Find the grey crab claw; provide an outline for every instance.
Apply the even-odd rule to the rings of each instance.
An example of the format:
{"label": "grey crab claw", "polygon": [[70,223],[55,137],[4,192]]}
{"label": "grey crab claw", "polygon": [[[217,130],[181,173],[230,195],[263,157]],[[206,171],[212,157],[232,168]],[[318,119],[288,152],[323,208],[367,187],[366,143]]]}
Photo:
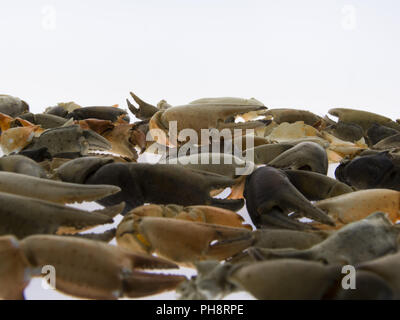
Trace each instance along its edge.
{"label": "grey crab claw", "polygon": [[[259,168],[247,177],[245,187],[244,195],[246,199],[246,205],[250,216],[255,224],[260,224],[262,219],[266,219],[272,223],[271,219],[285,223],[287,227],[291,227],[296,228],[296,223],[291,221],[287,214],[293,212],[300,213],[306,217],[328,225],[335,225],[334,221],[325,213],[321,209],[317,208],[308,200],[291,183],[287,176],[281,170],[266,166]],[[261,218],[261,216],[270,214],[271,212],[271,218]],[[280,222],[278,225],[281,227],[284,226]]]}
{"label": "grey crab claw", "polygon": [[111,145],[105,138],[90,130],[82,130],[79,125],[70,125],[72,126],[60,127],[46,130],[27,147],[23,150],[34,150],[46,147],[48,152],[53,156],[69,154],[73,154],[86,155],[89,150],[111,150]]}
{"label": "grey crab claw", "polygon": [[129,109],[135,117],[140,119],[143,120],[147,120],[151,118],[155,113],[159,111],[160,110],[156,107],[152,105],[147,103],[141,99],[132,92],[130,92],[130,94],[134,100],[139,106],[139,108],[136,108],[127,98],[126,101]]}

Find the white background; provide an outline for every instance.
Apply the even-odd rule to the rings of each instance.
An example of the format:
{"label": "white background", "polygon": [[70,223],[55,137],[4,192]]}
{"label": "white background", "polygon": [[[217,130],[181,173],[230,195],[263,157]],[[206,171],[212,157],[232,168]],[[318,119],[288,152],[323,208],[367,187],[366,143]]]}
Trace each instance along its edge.
{"label": "white background", "polygon": [[[198,98],[221,96],[255,97],[270,108],[283,107],[307,109],[323,116],[332,107],[347,107],[377,112],[395,119],[399,118],[400,32],[400,2],[395,0],[360,0],[338,1],[326,0],[236,1],[232,0],[112,1],[22,1],[0,0],[0,93],[17,96],[28,102],[33,112],[38,112],[59,102],[73,101],[84,106],[117,104],[126,109],[125,99],[131,90],[153,105],[163,98],[173,105],[183,104]],[[56,298],[64,296],[44,293],[36,279],[27,291],[27,298]]]}

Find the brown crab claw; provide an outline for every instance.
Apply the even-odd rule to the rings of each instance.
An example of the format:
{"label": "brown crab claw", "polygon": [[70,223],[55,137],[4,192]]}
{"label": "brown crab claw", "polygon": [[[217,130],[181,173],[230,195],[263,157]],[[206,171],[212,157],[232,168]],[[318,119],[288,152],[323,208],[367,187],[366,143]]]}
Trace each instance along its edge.
{"label": "brown crab claw", "polygon": [[[334,225],[334,221],[321,210],[312,205],[293,185],[285,174],[278,169],[267,166],[259,168],[246,178],[246,182],[244,195],[246,199],[246,206],[250,216],[254,223],[258,226],[264,218],[269,222],[275,221],[279,221],[279,224],[274,224],[281,227],[292,228],[297,228],[298,224],[286,215],[292,212],[298,213],[308,218],[330,225]],[[268,215],[271,213],[270,217],[261,218],[264,215]]]}
{"label": "brown crab claw", "polygon": [[28,268],[29,264],[21,249],[17,239],[13,236],[0,236],[0,243],[0,299],[24,299],[23,292],[25,288],[28,284],[30,279],[29,274],[26,272]]}
{"label": "brown crab claw", "polygon": [[117,232],[117,241],[118,245],[134,251],[153,253],[176,262],[176,263],[191,266],[196,260],[216,259],[220,260],[225,259],[247,248],[253,241],[251,231],[241,228],[236,228],[204,223],[167,218],[149,217],[141,217],[130,215],[125,218],[118,227]]}
{"label": "brown crab claw", "polygon": [[151,118],[155,113],[159,111],[160,110],[156,107],[152,105],[147,103],[141,99],[132,92],[130,92],[130,95],[139,106],[139,108],[136,108],[127,98],[126,100],[129,110],[133,113],[135,117],[141,120],[147,120]]}
{"label": "brown crab claw", "polygon": [[[173,107],[165,110],[161,110],[152,116],[149,122],[150,133],[157,142],[168,145],[176,145],[178,141],[173,141],[168,134],[171,124],[176,121],[178,134],[184,129],[191,129],[195,131],[200,138],[201,136],[201,129],[206,129],[213,128],[219,130],[227,129],[231,130],[236,129],[253,129],[264,126],[264,123],[260,121],[250,121],[239,123],[234,122],[234,117],[253,111],[261,113],[265,111],[267,107],[263,106],[216,104],[205,104],[191,104]],[[164,135],[160,134],[160,130]]]}
{"label": "brown crab claw", "polygon": [[142,153],[146,147],[146,138],[144,133],[140,130],[136,128],[134,124],[117,124],[113,129],[103,133],[103,137],[110,141],[112,146],[111,151],[127,157],[132,158],[136,160],[138,157],[137,152],[134,146],[139,146]]}
{"label": "brown crab claw", "polygon": [[389,118],[385,117],[381,115],[370,112],[359,110],[344,108],[335,108],[329,110],[328,113],[334,116],[338,117],[341,122],[349,123],[353,123],[358,125],[362,127],[364,131],[367,131],[373,124],[377,124],[384,125],[391,128],[395,129],[399,131],[400,129],[400,125]]}
{"label": "brown crab claw", "polygon": [[160,275],[143,272],[137,269],[157,268],[162,269],[177,268],[173,263],[154,257],[133,253],[121,248],[97,241],[71,237],[38,235],[26,238],[20,242],[22,249],[30,264],[30,275],[35,276],[41,276],[40,271],[43,266],[53,266],[56,271],[55,288],[65,293],[84,298],[97,299],[117,299],[121,297],[138,297],[150,295],[173,289],[186,277],[173,275]]}
{"label": "brown crab claw", "polygon": [[159,205],[151,204],[138,207],[130,211],[127,215],[132,214],[143,217],[148,216],[159,217],[174,218],[184,220],[201,222],[228,226],[242,228],[252,229],[250,225],[243,224],[244,220],[242,216],[232,211],[226,209],[210,206],[200,206],[202,205],[184,207],[184,206],[169,204],[171,205]]}

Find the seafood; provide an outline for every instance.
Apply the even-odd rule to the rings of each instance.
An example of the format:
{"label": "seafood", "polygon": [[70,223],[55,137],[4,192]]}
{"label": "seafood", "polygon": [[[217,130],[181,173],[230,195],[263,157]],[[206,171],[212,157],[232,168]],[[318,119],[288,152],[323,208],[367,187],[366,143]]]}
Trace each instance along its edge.
{"label": "seafood", "polygon": [[113,123],[109,120],[93,119],[88,119],[84,120],[80,120],[78,123],[82,129],[88,129],[92,130],[109,141],[111,145],[111,152],[136,160],[138,156],[135,146],[139,146],[142,151],[146,148],[146,138],[143,132],[137,128],[135,124],[130,124],[123,121]]}
{"label": "seafood", "polygon": [[399,131],[385,126],[384,125],[380,125],[375,123],[367,130],[367,134],[368,140],[372,146],[376,144],[380,141],[390,136],[391,136],[395,135],[399,133]]}
{"label": "seafood", "polygon": [[335,171],[335,175],[338,180],[358,189],[383,188],[396,190],[400,191],[400,174],[399,157],[388,152],[383,152],[375,154],[369,154],[357,157],[352,160],[348,160],[342,161]]}
{"label": "seafood", "polygon": [[99,225],[108,224],[113,222],[113,217],[120,213],[123,209],[124,204],[119,205],[92,212],[81,210],[47,201],[6,193],[0,192],[0,201],[1,205],[0,214],[0,235],[12,234],[18,238],[23,238],[35,234],[72,234],[87,230]]}
{"label": "seafood", "polygon": [[282,153],[275,158],[268,162],[268,165],[273,167],[280,168],[284,168],[296,170],[298,169],[310,171],[320,173],[326,175],[328,170],[328,159],[326,151],[319,144],[311,142],[302,142],[287,150]]}
{"label": "seafood", "polygon": [[28,121],[36,125],[40,125],[41,128],[46,129],[59,127],[65,125],[68,120],[62,117],[56,116],[56,115],[40,113],[38,114],[34,114],[29,112],[24,114],[20,116],[20,118]]}
{"label": "seafood", "polygon": [[293,211],[312,219],[330,225],[334,225],[333,220],[322,211],[314,206],[291,183],[289,179],[283,171],[268,166],[259,168],[246,178],[246,182],[244,191],[244,195],[248,212],[253,222],[256,226],[271,225],[287,228],[294,228],[296,229],[309,227],[308,225],[291,218],[288,214]]}
{"label": "seafood", "polygon": [[331,235],[325,240],[308,249],[303,250],[283,249],[275,250],[259,248],[255,248],[249,249],[249,253],[255,260],[281,259],[285,258],[311,260],[319,261],[326,264],[335,264],[352,265],[378,258],[390,253],[395,253],[398,249],[398,237],[400,233],[400,229],[388,219],[386,213],[376,212],[366,218],[346,225]]}
{"label": "seafood", "polygon": [[[208,207],[206,212],[203,206],[195,206],[190,208],[201,208],[205,218],[198,219],[198,214],[194,218],[195,212],[190,216],[180,210],[177,216],[165,207],[150,205],[137,208],[126,215],[117,228],[116,238],[118,245],[136,252],[155,253],[183,265],[190,266],[198,260],[216,259],[220,260],[234,257],[231,261],[237,261],[236,255],[242,256],[242,251],[250,247],[275,249],[286,248],[307,249],[327,238],[330,233],[325,231],[300,231],[280,229],[261,229],[252,231],[231,213],[229,221],[219,208]],[[140,211],[140,215],[135,214]]]}
{"label": "seafood", "polygon": [[5,192],[23,196],[31,197],[58,203],[67,203],[87,201],[91,201],[103,198],[119,192],[121,188],[111,185],[86,185],[49,180],[23,174],[3,171],[4,172],[0,172],[0,192]]}
{"label": "seafood", "polygon": [[32,143],[24,149],[26,151],[39,149],[46,146],[48,152],[53,156],[68,155],[66,154],[82,156],[81,155],[88,155],[89,150],[107,150],[111,149],[111,145],[105,138],[90,130],[83,130],[77,125],[71,125],[71,126],[49,129],[42,133],[37,139],[33,139]]}
{"label": "seafood", "polygon": [[147,273],[144,269],[172,269],[178,267],[174,264],[159,258],[132,253],[120,248],[97,241],[67,237],[42,235],[28,237],[21,241],[10,236],[0,237],[0,279],[2,283],[0,290],[0,297],[10,299],[23,299],[23,292],[32,277],[42,276],[41,271],[44,266],[51,265],[56,269],[56,289],[67,294],[79,297],[93,299],[117,299],[123,297],[141,297],[175,289],[185,278],[184,276]]}
{"label": "seafood", "polygon": [[160,217],[173,218],[191,221],[203,222],[207,223],[223,225],[235,227],[242,227],[252,230],[251,226],[247,224],[243,224],[244,220],[240,215],[232,211],[216,207],[208,206],[189,206],[185,207],[171,204],[167,205],[157,205],[151,204],[135,208],[126,215],[125,220],[129,219],[129,215]]}
{"label": "seafood", "polygon": [[25,156],[19,155],[10,155],[8,156],[4,156],[0,158],[0,171],[4,171],[24,174],[40,178],[46,178],[47,174],[43,168],[33,160]]}
{"label": "seafood", "polygon": [[0,112],[10,116],[11,117],[16,117],[20,115],[29,111],[29,105],[24,101],[16,97],[15,97],[8,95],[0,95]]}
{"label": "seafood", "polygon": [[136,252],[156,253],[158,255],[185,266],[192,266],[192,263],[199,260],[212,259],[216,259],[220,260],[225,259],[248,248],[253,241],[252,234],[250,230],[243,228],[238,228],[200,222],[188,221],[179,219],[154,217],[149,216],[143,217],[132,215],[125,217],[118,227],[116,236],[118,245]]}
{"label": "seafood", "polygon": [[[249,121],[242,123],[236,123],[230,118],[253,111],[260,113],[265,111],[267,107],[261,106],[222,104],[191,104],[173,107],[165,110],[161,110],[154,114],[149,121],[149,128],[157,132],[157,136],[152,135],[155,141],[165,145],[178,145],[170,138],[176,138],[179,142],[186,141],[187,135],[181,139],[180,135],[177,137],[169,137],[168,133],[169,129],[169,123],[173,121],[177,121],[177,132],[181,133],[183,129],[192,129],[197,133],[197,137],[201,137],[201,129],[215,129],[219,130],[228,129],[252,129],[264,126],[264,123],[260,121]],[[160,129],[162,134],[160,135]]]}
{"label": "seafood", "polygon": [[400,124],[394,121],[389,118],[370,112],[352,109],[344,108],[333,108],[328,111],[328,113],[339,118],[339,120],[345,123],[349,123],[356,124],[362,128],[366,132],[372,125],[377,124],[383,125],[390,128],[400,131]]}
{"label": "seafood", "polygon": [[62,181],[89,184],[108,184],[120,186],[121,192],[97,201],[104,206],[114,205],[123,201],[127,204],[124,213],[145,203],[161,204],[198,205],[212,205],[232,210],[237,210],[243,207],[243,199],[232,200],[211,198],[210,194],[212,190],[229,187],[235,184],[235,180],[217,174],[185,168],[179,165],[135,163],[111,163],[103,164],[108,161],[100,158],[98,162],[92,158],[86,162],[84,158],[70,161],[57,169],[57,175]]}
{"label": "seafood", "polygon": [[315,206],[321,209],[334,219],[337,226],[350,223],[364,218],[373,213],[378,211],[385,212],[394,224],[400,216],[400,192],[388,189],[368,189],[345,194],[317,202]]}
{"label": "seafood", "polygon": [[303,110],[291,109],[287,109],[283,108],[281,109],[270,109],[266,111],[265,115],[270,115],[273,117],[273,121],[279,124],[286,122],[288,123],[292,123],[300,121],[303,121],[306,125],[313,126],[319,122],[322,118],[309,111]]}
{"label": "seafood", "polygon": [[138,97],[132,92],[130,92],[130,95],[139,106],[139,108],[136,108],[127,98],[126,101],[129,109],[136,118],[143,120],[149,120],[153,115],[159,111],[160,110],[156,107],[143,101],[143,100]]}
{"label": "seafood", "polygon": [[38,126],[29,126],[25,127],[17,127],[11,128],[1,133],[0,143],[3,153],[7,155],[14,152],[19,152],[28,146],[34,140],[35,136],[40,135],[42,129]]}
{"label": "seafood", "polygon": [[85,107],[77,108],[67,114],[65,118],[72,118],[75,120],[82,120],[92,118],[105,120],[109,120],[113,122],[118,121],[116,120],[121,119],[129,123],[130,119],[126,111],[119,108],[115,106],[107,107],[101,107],[103,106],[97,107]]}
{"label": "seafood", "polygon": [[375,273],[357,269],[356,276],[356,288],[349,290],[342,289],[342,281],[344,277],[341,266],[337,265],[326,266],[317,262],[292,259],[283,259],[281,260],[267,261],[232,265],[228,263],[220,264],[215,261],[203,261],[196,264],[197,276],[183,282],[177,289],[181,299],[220,299],[233,292],[246,291],[257,299],[287,300],[324,299],[348,300],[355,299],[393,299],[395,296],[390,283],[386,281]]}

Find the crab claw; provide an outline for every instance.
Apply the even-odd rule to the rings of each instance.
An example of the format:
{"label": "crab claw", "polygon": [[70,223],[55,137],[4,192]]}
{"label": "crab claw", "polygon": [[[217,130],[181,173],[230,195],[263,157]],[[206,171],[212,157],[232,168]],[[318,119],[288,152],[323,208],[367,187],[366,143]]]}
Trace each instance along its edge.
{"label": "crab claw", "polygon": [[0,112],[0,126],[1,132],[3,132],[11,128],[11,124],[14,120],[14,118],[9,116],[10,115],[5,114]]}
{"label": "crab claw", "polygon": [[[109,184],[121,187],[121,192],[98,201],[103,206],[113,205],[124,200],[127,204],[124,213],[145,203],[164,204],[168,204],[172,203],[186,206],[191,205],[212,205],[235,211],[240,209],[244,204],[243,199],[229,200],[231,199],[217,199],[210,196],[212,190],[229,187],[235,184],[235,180],[215,174],[183,168],[179,165],[135,163],[110,163],[97,167],[99,162],[95,160],[88,162],[84,160],[77,159],[69,162],[64,166],[61,166],[57,171],[58,176],[65,181],[89,184]],[[82,174],[79,173],[79,167],[82,171]],[[89,173],[86,177],[84,173]]]}
{"label": "crab claw", "polygon": [[24,174],[40,178],[47,178],[46,172],[37,162],[33,160],[28,157],[20,155],[10,155],[8,156],[4,156],[0,158],[0,171],[4,171]]}
{"label": "crab claw", "polygon": [[230,282],[250,293],[257,299],[271,299],[276,300],[287,299],[291,300],[296,299],[322,299],[332,288],[336,287],[336,283],[344,276],[341,273],[341,267],[337,265],[331,266],[324,266],[320,263],[308,261],[304,261],[292,259],[286,259],[284,260],[270,261],[254,263],[237,268],[232,271],[226,279]]}
{"label": "crab claw", "polygon": [[397,123],[388,118],[381,115],[370,112],[364,111],[345,108],[336,108],[328,110],[328,113],[339,118],[339,121],[347,123],[353,123],[358,125],[362,127],[365,132],[374,124],[378,124],[386,126],[400,131],[400,124]]}
{"label": "crab claw", "polygon": [[137,144],[143,152],[146,147],[146,138],[143,132],[134,124],[129,124],[124,121],[113,123],[109,120],[91,119],[87,119],[85,120],[80,120],[79,123],[80,127],[84,129],[88,129],[92,130],[106,139],[111,143],[111,152],[113,152],[130,158],[135,160],[138,158],[137,151],[134,149]]}
{"label": "crab claw", "polygon": [[399,217],[400,209],[400,192],[388,189],[368,189],[345,194],[317,202],[315,206],[321,209],[339,223],[345,224],[360,220],[375,212],[380,211],[387,213],[389,218],[393,223],[396,222]]}
{"label": "crab claw", "polygon": [[285,151],[281,154],[268,163],[268,165],[273,167],[280,168],[288,168],[296,170],[305,170],[320,173],[326,175],[328,170],[328,159],[326,151],[319,144],[312,142],[302,142],[289,149]]}
{"label": "crab claw", "polygon": [[117,232],[117,239],[118,245],[134,251],[153,253],[181,264],[191,266],[192,263],[198,260],[215,259],[225,259],[249,247],[253,241],[252,232],[242,228],[237,228],[211,224],[167,218],[151,217],[142,217],[130,215],[125,217],[118,227]]}
{"label": "crab claw", "polygon": [[333,197],[352,192],[354,191],[351,187],[344,183],[338,181],[325,175],[314,172],[312,172],[301,170],[284,170],[285,173],[294,187],[298,189],[307,199],[312,201],[316,200],[320,200]]}
{"label": "crab claw", "polygon": [[97,200],[116,193],[120,191],[119,187],[108,185],[86,185],[49,180],[17,173],[9,172],[0,172],[0,192],[5,192],[23,196],[27,196],[58,203],[67,203]]}
{"label": "crab claw", "polygon": [[29,258],[31,274],[35,276],[40,276],[34,271],[49,264],[56,269],[56,289],[75,296],[94,299],[117,299],[121,297],[140,297],[175,289],[180,283],[186,279],[184,276],[151,274],[143,272],[136,269],[164,269],[177,268],[175,264],[159,258],[132,253],[120,248],[97,241],[69,237],[49,236],[30,236],[20,242],[25,254]]}
{"label": "crab claw", "polygon": [[257,164],[267,164],[277,157],[281,154],[290,149],[294,146],[290,143],[277,143],[275,144],[265,144],[257,146],[253,148],[246,149],[244,152],[244,156],[248,155],[249,154],[253,154],[254,156],[254,162]]}
{"label": "crab claw", "polygon": [[8,236],[1,236],[0,239],[0,296],[1,299],[24,299],[23,291],[29,282],[30,278],[26,271],[29,265],[29,264],[17,240],[14,236],[6,235]]}
{"label": "crab claw", "polygon": [[112,218],[122,211],[124,206],[123,203],[116,206],[106,208],[101,210],[90,212],[42,200],[0,192],[0,202],[3,210],[0,216],[0,234],[13,234],[20,239],[33,234],[72,234],[92,228],[96,226],[114,222]]}
{"label": "crab claw", "polygon": [[139,146],[142,153],[146,147],[146,138],[144,134],[141,130],[137,129],[134,124],[119,124],[113,128],[113,129],[103,133],[103,137],[110,141],[112,146],[111,151],[116,153],[136,160],[138,156],[135,146]]}
{"label": "crab claw", "polygon": [[132,92],[130,92],[130,95],[139,106],[139,108],[136,108],[127,98],[126,100],[129,110],[133,113],[135,117],[141,120],[147,120],[151,118],[155,113],[159,111],[160,110],[156,107],[145,102],[138,97]]}
{"label": "crab claw", "polygon": [[111,149],[111,144],[104,138],[98,134],[90,130],[84,130],[79,127],[79,125],[71,125],[71,126],[49,129],[44,132],[29,146],[24,150],[34,150],[46,147],[49,153],[53,156],[74,153],[81,155],[86,155],[89,150],[107,150]]}
{"label": "crab claw", "polygon": [[387,152],[382,152],[377,154],[366,154],[368,155],[358,157],[350,161],[342,161],[340,165],[336,168],[335,173],[336,178],[340,181],[359,189],[384,188],[396,190],[400,190],[400,185],[399,166],[395,157]]}
{"label": "crab claw", "polygon": [[0,95],[0,112],[10,116],[13,117],[20,115],[29,111],[29,105],[24,101],[16,97],[15,97],[8,95]]}
{"label": "crab claw", "polygon": [[138,207],[130,211],[128,214],[133,214],[138,216],[147,217],[147,216],[158,217],[174,218],[183,220],[201,222],[222,225],[240,228],[246,228],[252,230],[251,226],[247,224],[243,224],[244,220],[242,216],[232,211],[216,207],[208,206],[190,206],[186,207],[178,205],[168,204],[170,205],[159,205],[151,204]]}
{"label": "crab claw", "polygon": [[130,120],[127,111],[121,109],[113,106],[93,106],[89,107],[84,107],[75,109],[67,115],[68,118],[72,118],[75,120],[82,120],[92,118],[105,120],[109,120],[113,122],[117,121],[118,119],[122,119],[129,123]]}
{"label": "crab claw", "polygon": [[246,199],[246,204],[249,214],[256,226],[266,219],[268,223],[282,227],[293,228],[299,228],[300,223],[287,216],[287,214],[293,211],[302,214],[308,218],[330,225],[334,225],[334,221],[321,210],[312,205],[291,183],[287,176],[283,172],[278,169],[266,166],[259,168],[247,177],[245,187],[244,195]]}
{"label": "crab claw", "polygon": [[[178,106],[159,111],[153,115],[149,122],[150,133],[157,142],[168,145],[177,145],[168,134],[169,128],[169,124],[173,121],[177,121],[177,128],[178,138],[180,132],[184,129],[193,129],[199,138],[201,135],[201,129],[208,129],[213,128],[218,130],[229,129],[253,129],[259,127],[263,127],[264,123],[260,121],[251,121],[240,123],[235,123],[232,119],[236,116],[247,113],[252,111],[256,111],[261,114],[266,110],[266,106],[242,105],[218,104],[187,104],[189,105]],[[165,134],[165,136],[159,136],[159,130]]]}
{"label": "crab claw", "polygon": [[308,125],[313,126],[322,119],[320,117],[309,111],[304,110],[292,109],[280,108],[282,109],[270,109],[266,111],[266,115],[270,115],[273,117],[273,121],[279,124],[284,122],[293,123],[298,121],[302,121]]}
{"label": "crab claw", "polygon": [[385,213],[380,212],[376,212],[361,220],[347,224],[337,231],[333,233],[323,241],[308,249],[303,250],[287,249],[281,249],[275,250],[259,248],[252,248],[248,249],[249,254],[256,260],[281,259],[291,258],[318,261],[327,264],[352,264],[352,265],[381,257],[390,253],[397,252],[400,229],[388,220]]}

